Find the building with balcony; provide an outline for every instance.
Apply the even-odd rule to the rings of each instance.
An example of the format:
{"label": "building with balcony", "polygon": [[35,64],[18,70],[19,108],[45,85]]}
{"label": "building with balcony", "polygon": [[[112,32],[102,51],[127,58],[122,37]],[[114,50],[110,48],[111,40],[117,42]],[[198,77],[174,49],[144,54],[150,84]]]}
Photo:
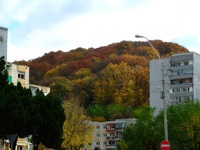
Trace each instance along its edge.
{"label": "building with balcony", "polygon": [[104,150],[116,150],[117,148],[117,144],[120,140],[121,141],[122,132],[124,131],[125,127],[130,126],[128,125],[133,124],[137,121],[136,120],[135,118],[132,118],[128,119],[116,119],[115,121],[97,122],[91,122],[94,127],[93,138],[94,136],[93,142],[89,143],[84,148],[84,150],[86,149],[89,150],[99,149]]}
{"label": "building with balcony", "polygon": [[[150,63],[150,106],[152,107],[156,107],[156,113],[158,113],[163,107],[163,100],[160,95],[160,91],[162,91],[162,83],[164,83],[164,86],[165,98],[168,105],[172,105],[177,103],[181,103],[185,101],[185,100],[200,99],[200,68],[199,70],[200,62],[200,55],[194,52],[188,52],[190,53],[175,54],[168,58],[163,59],[159,60],[151,60]],[[162,82],[162,70],[163,69],[163,72],[164,82]],[[161,62],[164,66],[162,68]]]}

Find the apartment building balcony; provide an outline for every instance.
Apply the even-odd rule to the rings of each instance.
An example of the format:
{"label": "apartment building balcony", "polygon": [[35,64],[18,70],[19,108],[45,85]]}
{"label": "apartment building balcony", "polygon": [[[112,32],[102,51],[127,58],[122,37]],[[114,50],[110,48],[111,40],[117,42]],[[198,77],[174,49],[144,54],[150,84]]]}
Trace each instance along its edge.
{"label": "apartment building balcony", "polygon": [[187,83],[189,84],[180,84],[172,85],[168,86],[171,88],[169,89],[173,89],[182,88],[180,89],[186,88],[190,88],[188,87],[192,88],[193,86],[193,84],[191,83]]}
{"label": "apartment building balcony", "polygon": [[105,130],[107,131],[105,132],[115,132],[116,131],[115,128],[110,128]]}
{"label": "apartment building balcony", "polygon": [[106,146],[106,150],[115,150],[116,146],[116,142],[114,141],[109,141]]}
{"label": "apartment building balcony", "polygon": [[179,96],[183,97],[186,96],[184,97],[189,96],[193,96],[193,92],[183,92],[181,93],[170,93],[170,98],[176,97]]}
{"label": "apartment building balcony", "polygon": [[177,79],[192,78],[193,76],[193,65],[185,65],[183,66],[170,66],[169,69],[172,70],[172,76],[169,76],[170,80]]}
{"label": "apartment building balcony", "polygon": [[174,74],[170,77],[169,78],[170,80],[181,79],[189,78],[193,78],[193,73],[186,73],[184,74]]}
{"label": "apartment building balcony", "polygon": [[115,148],[115,145],[107,145],[106,148],[106,150],[115,150],[116,146]]}
{"label": "apartment building balcony", "polygon": [[115,132],[115,124],[111,123],[113,124],[107,124],[106,127],[106,131],[109,132]]}
{"label": "apartment building balcony", "polygon": [[114,136],[107,136],[107,140],[113,140],[117,137]]}

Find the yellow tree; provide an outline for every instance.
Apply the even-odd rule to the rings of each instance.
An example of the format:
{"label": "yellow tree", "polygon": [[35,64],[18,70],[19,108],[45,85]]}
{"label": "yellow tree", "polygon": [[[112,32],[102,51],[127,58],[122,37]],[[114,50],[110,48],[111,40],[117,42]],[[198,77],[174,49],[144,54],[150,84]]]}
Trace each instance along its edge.
{"label": "yellow tree", "polygon": [[95,76],[92,72],[91,69],[87,68],[82,68],[75,72],[74,78],[75,76],[75,79],[73,80],[71,80],[72,86],[72,90],[74,95],[80,102],[85,108],[91,105],[93,100],[93,85],[95,80]]}
{"label": "yellow tree", "polygon": [[92,134],[93,130],[92,126],[89,122],[89,118],[86,116],[84,108],[80,106],[78,102],[76,100],[74,101],[71,100],[71,101],[68,100],[63,104],[65,112],[66,119],[63,125],[63,137],[62,148],[69,150],[77,150],[81,149],[84,145],[92,141],[93,137]]}
{"label": "yellow tree", "polygon": [[137,106],[145,105],[147,104],[149,95],[148,94],[148,75],[149,71],[147,67],[143,67],[138,65],[132,67],[126,63],[122,62],[119,64],[109,64],[106,68],[101,71],[98,77],[96,82],[94,84],[94,99],[95,103],[106,104],[111,104],[113,103],[121,105],[131,105],[136,107]]}
{"label": "yellow tree", "polygon": [[[134,102],[134,94],[135,96],[134,87],[134,69],[133,69],[128,65],[127,64],[122,62],[123,63],[117,64],[109,64],[106,68],[101,71],[98,79],[95,83],[94,92],[95,97],[94,98],[96,103],[111,104],[111,103],[127,105],[131,100],[131,103]],[[131,99],[126,99],[129,97]]]}

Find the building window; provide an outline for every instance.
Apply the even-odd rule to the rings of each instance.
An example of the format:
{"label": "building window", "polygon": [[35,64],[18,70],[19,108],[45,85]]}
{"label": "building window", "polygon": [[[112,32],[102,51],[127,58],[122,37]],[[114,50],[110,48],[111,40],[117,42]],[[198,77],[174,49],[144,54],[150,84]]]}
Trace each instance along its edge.
{"label": "building window", "polygon": [[100,142],[96,142],[96,145],[100,145]]}
{"label": "building window", "polygon": [[115,133],[111,133],[110,135],[111,137],[115,137]]}
{"label": "building window", "polygon": [[172,61],[171,66],[176,67],[176,66],[180,66],[180,62],[173,62]]}
{"label": "building window", "polygon": [[100,126],[96,126],[96,129],[100,129]]}
{"label": "building window", "polygon": [[25,79],[25,73],[23,72],[18,72],[18,78],[23,79]]}
{"label": "building window", "polygon": [[179,84],[179,80],[171,80],[171,84],[175,85],[173,84]]}
{"label": "building window", "polygon": [[24,148],[21,146],[17,146],[17,150],[22,150]]}
{"label": "building window", "polygon": [[192,100],[193,98],[193,96],[189,96],[189,99]]}
{"label": "building window", "polygon": [[178,80],[171,80],[171,84],[173,85],[178,84],[185,84],[192,83],[194,81],[190,78],[186,79],[182,79]]}
{"label": "building window", "polygon": [[183,92],[185,92],[189,91],[189,89],[185,87],[183,87]]}
{"label": "building window", "polygon": [[182,101],[181,97],[176,97],[176,101],[178,102],[182,102]]}
{"label": "building window", "polygon": [[183,70],[183,73],[186,74],[192,74],[192,70],[191,69],[189,70]]}
{"label": "building window", "polygon": [[113,140],[114,141],[110,141],[108,142],[110,146],[115,146],[115,141]]}
{"label": "building window", "polygon": [[187,65],[189,65],[189,61],[185,61],[184,63],[185,67]]}
{"label": "building window", "polygon": [[97,137],[100,137],[100,134],[96,134]]}
{"label": "building window", "polygon": [[182,88],[175,88],[171,90],[173,91],[169,93],[178,93],[191,92],[193,91],[193,88],[191,87],[184,87]]}

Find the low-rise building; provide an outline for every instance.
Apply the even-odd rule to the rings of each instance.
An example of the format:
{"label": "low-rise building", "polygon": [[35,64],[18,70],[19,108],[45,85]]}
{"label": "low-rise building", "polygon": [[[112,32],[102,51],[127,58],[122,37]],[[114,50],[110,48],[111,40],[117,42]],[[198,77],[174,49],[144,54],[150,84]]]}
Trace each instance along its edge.
{"label": "low-rise building", "polygon": [[35,95],[37,90],[42,91],[43,92],[45,96],[50,93],[50,87],[46,86],[37,85],[31,84],[29,86],[29,90],[30,88],[33,95],[34,96]]}
{"label": "low-rise building", "polygon": [[9,83],[13,83],[16,86],[18,82],[20,82],[22,86],[23,87],[25,88],[29,88],[29,67],[25,65],[20,65],[9,63],[7,63],[6,66],[6,68],[8,72],[8,79]]}
{"label": "low-rise building", "polygon": [[123,132],[125,128],[131,124],[133,124],[137,121],[136,120],[135,118],[131,118],[127,119],[116,119],[115,121],[97,122],[91,122],[94,127],[93,137],[93,141],[84,147],[84,150],[94,150],[96,147],[96,149],[105,150],[116,150],[118,141],[121,141],[122,136],[122,132]]}

